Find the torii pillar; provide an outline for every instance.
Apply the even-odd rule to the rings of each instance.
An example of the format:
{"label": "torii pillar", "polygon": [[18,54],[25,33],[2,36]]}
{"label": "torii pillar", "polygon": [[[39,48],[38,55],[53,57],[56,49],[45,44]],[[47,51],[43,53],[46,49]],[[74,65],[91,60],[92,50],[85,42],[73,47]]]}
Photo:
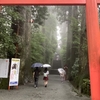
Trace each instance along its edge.
{"label": "torii pillar", "polygon": [[88,47],[89,63],[89,68],[90,78],[91,94],[91,100],[100,100],[100,39],[99,22],[98,17],[97,4],[100,4],[100,0],[0,0],[0,4],[8,4],[6,5],[15,4],[30,5],[34,4],[33,5],[37,4],[44,5],[56,5],[54,4],[59,5],[59,4],[62,5],[86,5],[86,18],[87,34]]}
{"label": "torii pillar", "polygon": [[97,6],[97,1],[95,0],[86,0],[86,17],[87,33],[88,47],[89,63],[89,67],[90,77],[91,93],[91,99],[94,100],[100,100],[100,37],[99,24]]}

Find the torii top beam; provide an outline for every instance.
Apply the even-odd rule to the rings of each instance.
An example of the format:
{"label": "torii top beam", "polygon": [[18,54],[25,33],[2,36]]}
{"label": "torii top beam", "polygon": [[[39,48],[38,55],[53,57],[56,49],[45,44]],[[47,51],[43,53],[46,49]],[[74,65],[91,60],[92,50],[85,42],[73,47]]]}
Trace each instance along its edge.
{"label": "torii top beam", "polygon": [[[21,5],[25,5],[23,4],[28,5],[85,5],[86,4],[86,0],[0,0],[0,5],[13,5],[11,4],[15,5],[13,4],[17,5],[15,4]],[[100,4],[100,0],[97,0],[97,4]]]}

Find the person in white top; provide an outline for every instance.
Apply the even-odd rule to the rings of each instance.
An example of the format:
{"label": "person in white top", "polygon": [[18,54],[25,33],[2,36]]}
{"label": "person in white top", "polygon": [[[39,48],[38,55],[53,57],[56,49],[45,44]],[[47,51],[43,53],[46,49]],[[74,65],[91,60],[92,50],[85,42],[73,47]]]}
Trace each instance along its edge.
{"label": "person in white top", "polygon": [[44,86],[47,87],[48,82],[48,78],[49,72],[47,68],[45,68],[43,74]]}
{"label": "person in white top", "polygon": [[62,83],[65,79],[66,73],[64,69],[62,69],[60,75]]}

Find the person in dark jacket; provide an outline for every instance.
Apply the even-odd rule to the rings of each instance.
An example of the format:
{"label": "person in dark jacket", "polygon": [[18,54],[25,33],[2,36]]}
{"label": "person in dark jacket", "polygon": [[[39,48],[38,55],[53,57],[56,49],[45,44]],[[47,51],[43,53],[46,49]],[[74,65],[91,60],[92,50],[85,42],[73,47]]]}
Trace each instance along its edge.
{"label": "person in dark jacket", "polygon": [[38,83],[40,71],[38,67],[37,66],[33,72],[34,84],[35,89],[37,86],[38,88]]}

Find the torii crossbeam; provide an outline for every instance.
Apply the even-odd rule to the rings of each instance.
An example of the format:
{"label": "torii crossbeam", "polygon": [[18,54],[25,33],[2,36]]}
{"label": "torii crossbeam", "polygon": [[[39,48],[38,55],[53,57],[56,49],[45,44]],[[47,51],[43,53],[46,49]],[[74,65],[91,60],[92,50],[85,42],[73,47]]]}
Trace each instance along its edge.
{"label": "torii crossbeam", "polygon": [[98,16],[97,5],[100,4],[100,0],[0,0],[0,5],[12,5],[16,4],[25,5],[23,4],[32,5],[86,5],[86,19],[87,33],[88,47],[89,63],[90,80],[91,88],[91,100],[100,100],[100,40],[99,23]]}
{"label": "torii crossbeam", "polygon": [[[63,5],[61,4],[66,5],[66,4],[69,5],[85,5],[86,4],[86,0],[0,0],[0,4],[8,4],[6,5],[11,4],[21,4],[19,5],[23,4],[27,4],[28,5],[29,4],[30,5],[34,4],[39,5],[37,4],[42,5]],[[99,3],[100,5],[100,0],[96,0],[98,5]]]}

